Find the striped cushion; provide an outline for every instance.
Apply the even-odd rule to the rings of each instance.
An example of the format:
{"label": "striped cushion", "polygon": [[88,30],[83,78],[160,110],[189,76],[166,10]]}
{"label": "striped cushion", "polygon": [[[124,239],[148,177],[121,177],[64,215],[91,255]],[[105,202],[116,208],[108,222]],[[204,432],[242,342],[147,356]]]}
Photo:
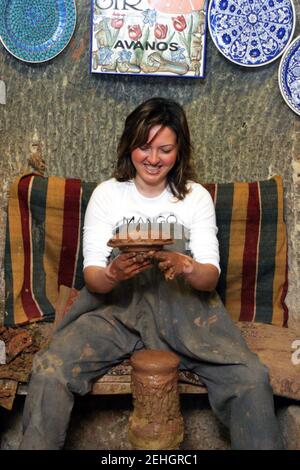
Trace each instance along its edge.
{"label": "striped cushion", "polygon": [[[79,289],[83,286],[82,265],[82,231],[83,219],[87,203],[97,183],[87,183],[77,179],[68,179],[30,174],[17,179],[11,186],[9,197],[7,230],[5,254],[6,307],[4,323],[7,326],[17,325],[39,320],[53,320],[60,285]],[[283,325],[287,324],[288,312],[284,301],[287,291],[287,253],[286,228],[283,219],[283,191],[281,178],[277,176],[267,181],[248,183],[205,184],[212,195],[216,208],[222,272],[217,290],[234,320],[255,321]]]}
{"label": "striped cushion", "polygon": [[283,187],[281,177],[276,176],[266,181],[254,182],[249,183],[245,182],[206,185],[215,203],[220,251],[221,265],[221,274],[218,286],[218,291],[226,307],[234,320],[238,321],[253,321],[278,325],[287,326],[288,312],[285,302],[288,287],[286,227],[283,216]]}

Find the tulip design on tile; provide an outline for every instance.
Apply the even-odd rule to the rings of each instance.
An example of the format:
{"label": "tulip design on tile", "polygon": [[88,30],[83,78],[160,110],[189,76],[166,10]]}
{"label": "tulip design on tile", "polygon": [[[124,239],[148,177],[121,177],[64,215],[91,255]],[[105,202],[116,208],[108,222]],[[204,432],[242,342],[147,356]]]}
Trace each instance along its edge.
{"label": "tulip design on tile", "polygon": [[110,23],[112,28],[116,29],[120,29],[123,27],[124,23],[124,15],[119,14],[114,12]]}
{"label": "tulip design on tile", "polygon": [[128,26],[128,34],[129,38],[135,41],[139,40],[140,39],[142,35],[142,31],[140,25],[139,25],[135,24],[137,25],[132,25]]}
{"label": "tulip design on tile", "polygon": [[172,17],[173,26],[176,31],[178,32],[178,36],[179,40],[184,47],[188,58],[189,60],[191,56],[191,37],[193,30],[193,16],[191,13],[190,18],[189,25],[187,33],[187,35],[186,36],[187,24],[186,18],[182,15],[177,15],[176,17]]}
{"label": "tulip design on tile", "polygon": [[99,5],[106,5],[105,0],[101,1],[98,5],[94,20],[94,39],[98,48],[93,50],[93,70],[101,67],[101,71],[115,71],[123,73],[130,73],[192,75],[200,75],[203,57],[203,39],[205,31],[205,9],[201,10],[198,8],[207,0],[177,0],[173,2],[169,0],[165,3],[160,0],[141,0],[139,4],[141,8],[130,11],[126,8],[122,10],[115,6],[100,9]]}
{"label": "tulip design on tile", "polygon": [[178,15],[180,16],[174,17],[172,19],[174,28],[176,29],[174,30],[181,32],[186,29],[187,25],[185,17],[182,15]]}
{"label": "tulip design on tile", "polygon": [[167,36],[168,31],[168,27],[166,24],[162,24],[156,23],[155,26],[154,30],[154,34],[156,38],[156,39],[161,40],[166,38]]}

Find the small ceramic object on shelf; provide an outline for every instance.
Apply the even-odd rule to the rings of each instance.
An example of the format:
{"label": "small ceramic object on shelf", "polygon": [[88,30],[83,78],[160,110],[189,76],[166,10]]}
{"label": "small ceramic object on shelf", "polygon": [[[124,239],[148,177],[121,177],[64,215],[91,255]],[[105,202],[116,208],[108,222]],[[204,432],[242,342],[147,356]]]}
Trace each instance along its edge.
{"label": "small ceramic object on shelf", "polygon": [[214,43],[220,52],[229,60],[239,65],[247,67],[253,67],[262,66],[272,62],[278,58],[284,51],[292,39],[295,27],[296,18],[294,6],[292,0],[212,0],[209,7],[208,16],[208,23],[211,36]]}
{"label": "small ceramic object on shelf", "polygon": [[0,0],[0,38],[5,48],[15,57],[23,61],[33,63],[39,63],[47,61],[58,55],[68,44],[74,32],[76,21],[76,8],[74,0]]}
{"label": "small ceramic object on shelf", "polygon": [[300,116],[300,36],[298,36],[289,46],[285,52],[281,60],[278,73],[279,85],[282,95],[284,99],[290,108],[296,113]]}

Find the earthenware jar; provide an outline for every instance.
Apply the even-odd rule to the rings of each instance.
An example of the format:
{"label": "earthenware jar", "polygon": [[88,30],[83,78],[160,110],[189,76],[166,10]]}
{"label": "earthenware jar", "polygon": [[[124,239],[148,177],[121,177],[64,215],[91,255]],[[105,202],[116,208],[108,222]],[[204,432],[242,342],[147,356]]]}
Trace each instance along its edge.
{"label": "earthenware jar", "polygon": [[183,439],[183,420],[180,410],[178,387],[178,371],[179,359],[177,355],[172,352],[156,350],[142,350],[134,353],[131,358],[132,371],[131,384],[133,399],[134,409],[129,418],[129,440],[133,448],[143,450],[178,449]]}

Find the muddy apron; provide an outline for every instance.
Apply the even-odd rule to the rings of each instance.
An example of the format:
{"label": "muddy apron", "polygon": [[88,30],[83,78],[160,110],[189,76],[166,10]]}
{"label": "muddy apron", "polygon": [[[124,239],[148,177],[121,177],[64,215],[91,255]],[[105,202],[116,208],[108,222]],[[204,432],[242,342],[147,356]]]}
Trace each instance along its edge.
{"label": "muddy apron", "polygon": [[[134,351],[143,348],[171,350],[180,356],[180,369],[191,371],[199,375],[207,388],[210,403],[217,416],[230,430],[232,449],[278,449],[283,447],[274,410],[272,389],[269,383],[268,370],[248,348],[238,329],[229,316],[217,293],[196,291],[182,277],[167,282],[157,266],[150,269],[129,280],[122,282],[108,294],[93,294],[85,287],[55,333],[48,349],[36,354],[23,416],[24,434],[20,449],[58,449],[63,447],[74,400],[74,393],[84,395],[90,391],[93,381],[103,375],[113,366],[129,358]],[[185,240],[177,240],[169,249],[186,253]]]}

